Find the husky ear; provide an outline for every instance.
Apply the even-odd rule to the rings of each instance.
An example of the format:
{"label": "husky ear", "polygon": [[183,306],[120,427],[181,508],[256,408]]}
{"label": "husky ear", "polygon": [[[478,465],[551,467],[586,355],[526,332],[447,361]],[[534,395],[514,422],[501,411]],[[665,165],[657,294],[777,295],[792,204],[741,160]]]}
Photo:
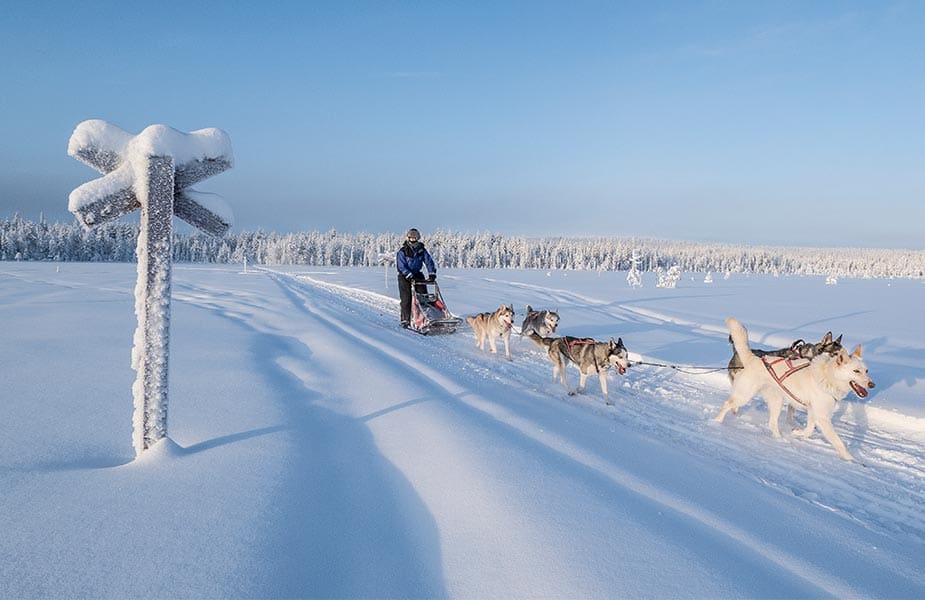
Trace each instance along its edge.
{"label": "husky ear", "polygon": [[836,365],[841,366],[849,360],[849,357],[846,351],[843,349],[836,354]]}
{"label": "husky ear", "polygon": [[841,345],[842,341],[843,334],[840,334],[836,340],[835,341],[836,344]]}
{"label": "husky ear", "polygon": [[609,344],[611,348],[615,348],[619,345],[615,342],[613,337],[611,337],[609,343]]}
{"label": "husky ear", "polygon": [[832,342],[833,333],[830,331],[825,334],[825,335],[822,340],[822,344],[828,344]]}
{"label": "husky ear", "polygon": [[851,356],[853,358],[861,358],[862,356],[863,348],[861,344],[858,344],[858,345],[852,353]]}
{"label": "husky ear", "polygon": [[622,337],[618,337],[617,341],[617,345],[618,347],[622,347],[623,346]]}

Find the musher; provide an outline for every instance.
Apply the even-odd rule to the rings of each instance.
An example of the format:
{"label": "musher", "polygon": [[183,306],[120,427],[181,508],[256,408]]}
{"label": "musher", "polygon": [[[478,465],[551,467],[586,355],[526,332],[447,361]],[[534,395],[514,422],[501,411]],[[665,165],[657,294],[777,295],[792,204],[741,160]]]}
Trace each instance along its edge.
{"label": "musher", "polygon": [[[425,281],[422,269],[426,266],[429,276],[426,281],[434,281],[436,277],[436,269],[433,259],[421,240],[420,232],[415,228],[410,228],[406,234],[406,240],[397,252],[396,263],[398,274],[398,283],[401,305],[401,325],[406,328],[410,326],[412,299],[412,281]],[[426,293],[426,286],[416,286],[418,292]]]}

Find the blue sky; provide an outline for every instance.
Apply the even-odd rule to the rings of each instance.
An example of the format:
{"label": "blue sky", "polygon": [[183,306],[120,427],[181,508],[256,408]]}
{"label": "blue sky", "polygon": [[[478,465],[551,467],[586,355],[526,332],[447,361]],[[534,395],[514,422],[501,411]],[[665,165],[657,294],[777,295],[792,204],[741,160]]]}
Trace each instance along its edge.
{"label": "blue sky", "polygon": [[336,2],[10,2],[0,7],[0,214],[70,222],[66,195],[98,174],[65,154],[73,127],[89,118],[103,119],[134,133],[158,122],[185,131],[214,126],[228,131],[235,149],[236,168],[196,186],[223,195],[236,214],[236,229],[386,231],[450,229],[532,235],[616,235],[758,244],[865,246],[925,248],[925,192],[925,3],[921,2]]}

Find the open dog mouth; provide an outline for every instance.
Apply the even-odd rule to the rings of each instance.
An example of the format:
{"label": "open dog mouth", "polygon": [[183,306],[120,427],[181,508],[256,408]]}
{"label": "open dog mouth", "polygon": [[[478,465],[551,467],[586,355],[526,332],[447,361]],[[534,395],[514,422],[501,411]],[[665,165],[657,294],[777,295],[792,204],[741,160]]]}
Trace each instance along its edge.
{"label": "open dog mouth", "polygon": [[849,382],[851,388],[859,398],[865,398],[869,395],[867,389],[853,381]]}
{"label": "open dog mouth", "polygon": [[626,371],[626,369],[623,365],[619,364],[616,365],[617,369],[617,370],[620,375],[624,375]]}

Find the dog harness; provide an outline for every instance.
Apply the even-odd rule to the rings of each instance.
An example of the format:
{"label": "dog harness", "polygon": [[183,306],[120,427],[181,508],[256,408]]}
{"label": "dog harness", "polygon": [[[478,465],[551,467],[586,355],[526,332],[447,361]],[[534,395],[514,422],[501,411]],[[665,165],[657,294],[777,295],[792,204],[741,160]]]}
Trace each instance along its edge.
{"label": "dog harness", "polygon": [[802,401],[785,385],[784,381],[795,373],[810,366],[810,360],[803,358],[794,358],[765,356],[761,358],[762,362],[770,375],[781,388],[795,401],[802,406],[806,407],[806,403]]}
{"label": "dog harness", "polygon": [[[572,357],[573,361],[577,363],[572,355],[572,347],[576,345],[589,345],[597,343],[593,338],[566,338],[566,343],[570,357]],[[596,360],[596,356],[592,351],[592,357],[594,361],[594,365],[597,373],[600,373],[600,368]]]}

